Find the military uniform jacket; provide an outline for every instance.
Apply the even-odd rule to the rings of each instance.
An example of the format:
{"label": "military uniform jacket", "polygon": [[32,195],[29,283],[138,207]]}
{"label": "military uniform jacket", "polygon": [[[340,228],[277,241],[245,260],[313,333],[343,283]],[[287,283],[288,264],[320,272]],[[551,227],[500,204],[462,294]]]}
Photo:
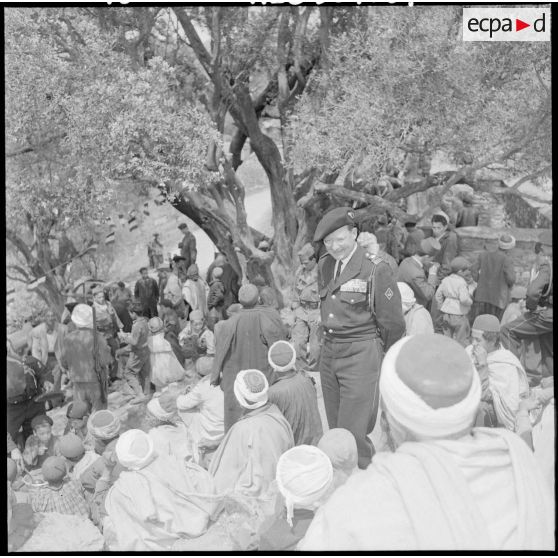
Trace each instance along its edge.
{"label": "military uniform jacket", "polygon": [[404,335],[405,327],[399,290],[388,264],[378,257],[370,257],[359,245],[335,282],[334,277],[336,260],[328,254],[321,257],[318,264],[318,285],[321,302],[320,309],[322,323],[326,337],[337,340],[356,341],[380,337],[386,350]]}

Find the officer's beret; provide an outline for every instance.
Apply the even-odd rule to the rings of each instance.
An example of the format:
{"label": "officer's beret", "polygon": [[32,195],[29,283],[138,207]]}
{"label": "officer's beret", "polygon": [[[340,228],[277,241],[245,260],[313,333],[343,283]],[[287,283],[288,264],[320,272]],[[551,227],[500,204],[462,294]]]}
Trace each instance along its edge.
{"label": "officer's beret", "polygon": [[544,245],[551,246],[552,246],[552,232],[549,230],[545,230],[540,234],[538,238],[538,242]]}
{"label": "officer's beret", "polygon": [[51,426],[53,425],[53,421],[49,416],[42,414],[44,415],[39,415],[34,417],[31,422],[31,425],[32,429],[36,429],[37,427],[45,425],[49,425]]}
{"label": "officer's beret", "polygon": [[314,236],[314,241],[321,241],[330,233],[346,225],[353,227],[355,226],[354,213],[352,209],[347,207],[341,207],[333,209],[324,215],[318,224]]}
{"label": "officer's beret", "polygon": [[500,331],[500,322],[496,316],[489,314],[483,314],[476,317],[473,323],[472,329],[488,332],[499,333]]}
{"label": "officer's beret", "polygon": [[54,457],[48,457],[45,461],[42,466],[42,474],[45,481],[50,482],[54,482],[61,481],[66,475],[66,466],[64,458],[60,456]]}

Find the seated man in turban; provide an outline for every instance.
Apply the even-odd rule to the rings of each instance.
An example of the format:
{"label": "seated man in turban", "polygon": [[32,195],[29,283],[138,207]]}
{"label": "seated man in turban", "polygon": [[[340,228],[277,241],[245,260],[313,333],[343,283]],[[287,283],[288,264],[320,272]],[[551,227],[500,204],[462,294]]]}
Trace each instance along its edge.
{"label": "seated man in turban", "polygon": [[274,308],[258,305],[259,293],[258,288],[252,284],[245,284],[239,291],[239,298],[242,308],[226,321],[227,325],[219,330],[220,339],[218,340],[211,381],[213,385],[220,385],[224,393],[225,407],[225,433],[241,417],[243,410],[236,400],[233,389],[236,376],[240,370],[255,369],[262,371],[271,384],[274,379],[274,373],[269,365],[267,357],[268,350],[275,341],[286,338],[286,330],[282,323],[279,313]]}
{"label": "seated man in turban", "polygon": [[529,385],[525,371],[518,358],[510,351],[500,346],[500,323],[497,317],[491,314],[481,314],[474,319],[471,334],[472,344],[465,349],[480,375],[482,390],[480,420],[476,423],[482,426],[502,426],[514,432],[520,400],[529,395]]}
{"label": "seated man in turban", "polygon": [[280,510],[261,525],[258,550],[294,550],[297,543],[305,534],[319,506],[325,502],[334,489],[333,478],[333,467],[327,455],[315,446],[301,445],[290,449],[281,456],[277,464],[276,480],[278,489],[282,497],[280,502],[281,506]]}
{"label": "seated man in turban", "polygon": [[215,495],[213,480],[207,471],[192,463],[180,464],[168,455],[157,455],[152,438],[141,430],[131,429],[121,435],[115,449],[118,461],[124,470],[109,491],[105,503],[108,515],[103,524],[105,536],[110,533],[109,539],[115,538],[117,542],[110,550],[127,551],[168,551],[178,539],[198,537],[206,531],[210,519],[218,513],[221,505]]}
{"label": "seated man in turban", "polygon": [[275,342],[270,348],[268,354],[268,360],[276,375],[276,380],[270,388],[268,395],[269,401],[277,406],[290,424],[293,431],[295,445],[306,444],[316,444],[323,432],[321,420],[318,409],[316,388],[312,379],[301,371],[297,371],[295,366],[297,354],[292,344],[281,340]]}
{"label": "seated man in turban", "polygon": [[552,498],[533,453],[521,438],[506,429],[473,427],[480,401],[481,389],[479,377],[464,349],[455,340],[439,335],[418,335],[401,339],[388,350],[382,364],[380,380],[381,403],[393,452],[378,452],[367,469],[352,476],[329,499],[317,513],[305,536],[296,547],[301,551],[336,550],[504,550],[517,549],[541,550],[554,548],[554,514]]}
{"label": "seated man in turban", "polygon": [[264,374],[258,370],[243,370],[238,373],[234,385],[234,393],[239,403],[247,412],[229,430],[211,461],[209,471],[214,477],[218,493],[236,491],[249,496],[258,496],[266,490],[275,477],[277,462],[282,453],[294,445],[293,433],[289,424],[276,405],[268,402],[268,382]]}
{"label": "seated man in turban", "polygon": [[148,434],[153,441],[155,450],[160,455],[167,455],[176,458],[181,464],[186,458],[190,459],[192,455],[191,443],[188,436],[188,430],[179,417],[177,413],[176,395],[165,391],[158,396],[154,396],[149,402],[147,406],[147,413],[145,419],[145,424],[148,430]]}
{"label": "seated man in turban", "polygon": [[217,448],[224,436],[224,399],[223,392],[219,387],[210,385],[210,376],[212,361],[210,363],[202,357],[196,362],[196,372],[201,376],[201,380],[184,394],[177,397],[176,404],[180,417],[188,429],[188,436],[191,441],[194,461],[199,464],[202,462],[203,455]]}

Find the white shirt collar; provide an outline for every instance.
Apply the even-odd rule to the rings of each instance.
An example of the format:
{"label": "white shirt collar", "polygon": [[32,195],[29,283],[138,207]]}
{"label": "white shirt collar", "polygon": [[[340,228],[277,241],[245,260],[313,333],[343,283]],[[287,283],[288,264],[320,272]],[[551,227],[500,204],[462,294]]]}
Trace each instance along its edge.
{"label": "white shirt collar", "polygon": [[422,267],[423,267],[423,263],[419,256],[415,255],[412,255],[414,256],[410,256]]}
{"label": "white shirt collar", "polygon": [[[345,258],[341,260],[337,260],[337,262],[341,262],[341,271],[343,270],[349,261],[352,257],[357,248],[357,244],[355,241],[355,244],[352,250],[349,255]],[[336,268],[337,270],[337,266],[336,264]]]}

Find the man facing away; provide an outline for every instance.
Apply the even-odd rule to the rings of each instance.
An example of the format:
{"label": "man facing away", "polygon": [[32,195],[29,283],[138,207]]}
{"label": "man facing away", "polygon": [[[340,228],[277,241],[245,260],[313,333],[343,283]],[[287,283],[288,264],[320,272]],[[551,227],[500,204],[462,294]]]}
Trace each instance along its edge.
{"label": "man facing away", "polygon": [[369,469],[349,478],[317,513],[304,538],[296,548],[303,551],[330,550],[509,550],[513,549],[540,550],[554,548],[554,514],[552,498],[532,451],[516,434],[500,428],[472,428],[480,402],[481,390],[479,377],[465,351],[456,341],[439,334],[406,337],[394,344],[384,358],[380,380],[382,410],[392,451],[377,453]]}

